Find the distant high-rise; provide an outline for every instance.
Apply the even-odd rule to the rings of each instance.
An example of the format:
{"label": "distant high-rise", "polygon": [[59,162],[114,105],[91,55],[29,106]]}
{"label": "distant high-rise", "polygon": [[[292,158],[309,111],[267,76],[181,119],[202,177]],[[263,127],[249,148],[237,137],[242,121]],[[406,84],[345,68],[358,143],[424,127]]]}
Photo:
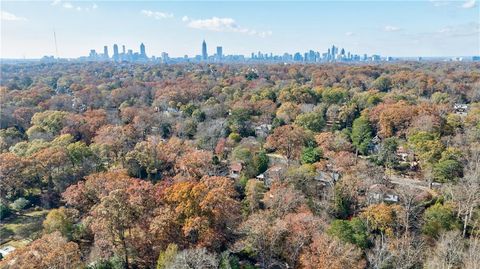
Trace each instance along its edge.
{"label": "distant high-rise", "polygon": [[311,49],[308,53],[306,58],[305,61],[314,62],[316,61],[316,56],[314,51],[312,50]]}
{"label": "distant high-rise", "polygon": [[119,59],[119,55],[118,46],[119,45],[115,44],[113,46],[113,59],[114,61],[118,61]]}
{"label": "distant high-rise", "polygon": [[223,56],[223,48],[221,46],[217,46],[216,51],[217,51],[216,55],[218,60],[222,60]]}
{"label": "distant high-rise", "polygon": [[296,61],[303,61],[303,59],[302,55],[298,52],[294,54],[293,60]]}
{"label": "distant high-rise", "polygon": [[105,59],[109,59],[108,48],[108,46],[104,46],[104,52],[103,56]]}
{"label": "distant high-rise", "polygon": [[163,59],[161,59],[163,63],[168,63],[169,59],[169,57],[168,53],[164,52],[161,53],[161,58]]}
{"label": "distant high-rise", "polygon": [[[271,62],[297,62],[316,63],[339,62],[378,61],[384,61],[397,60],[393,58],[383,57],[379,55],[356,54],[352,53],[345,48],[337,47],[333,45],[327,48],[325,52],[321,52],[313,50],[309,50],[305,52],[297,52],[293,54],[285,53],[282,55],[275,55],[272,53],[253,52],[250,59],[242,55],[223,55],[223,46],[215,46],[213,55],[209,56],[207,50],[207,45],[205,40],[202,41],[202,50],[200,54],[190,58],[186,55],[183,57],[174,57],[170,58],[166,52],[162,53],[160,57],[150,56],[149,58],[146,53],[146,47],[142,42],[140,45],[140,51],[126,49],[126,45],[122,45],[122,51],[120,51],[119,45],[113,43],[112,50],[112,55],[109,55],[108,46],[104,46],[103,53],[98,53],[92,49],[87,57],[80,57],[80,60],[91,61],[101,61],[105,62],[109,60],[113,62],[148,62],[146,61],[169,63],[192,62],[241,62],[246,61]],[[476,59],[478,62],[478,56]]]}
{"label": "distant high-rise", "polygon": [[92,60],[95,60],[97,58],[97,54],[95,50],[96,49],[91,49],[89,54],[89,58]]}
{"label": "distant high-rise", "polygon": [[143,57],[147,57],[146,54],[145,46],[142,42],[140,45],[140,55]]}
{"label": "distant high-rise", "polygon": [[202,44],[202,60],[206,61],[208,58],[207,50],[207,46],[205,40],[204,40]]}

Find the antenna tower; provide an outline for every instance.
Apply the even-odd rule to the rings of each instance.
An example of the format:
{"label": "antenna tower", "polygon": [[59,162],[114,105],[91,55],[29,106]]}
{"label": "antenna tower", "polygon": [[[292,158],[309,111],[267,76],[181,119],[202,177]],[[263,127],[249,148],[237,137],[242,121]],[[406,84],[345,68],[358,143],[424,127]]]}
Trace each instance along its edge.
{"label": "antenna tower", "polygon": [[54,37],[55,47],[56,56],[57,60],[59,58],[58,51],[58,47],[57,42],[55,28],[53,32]]}

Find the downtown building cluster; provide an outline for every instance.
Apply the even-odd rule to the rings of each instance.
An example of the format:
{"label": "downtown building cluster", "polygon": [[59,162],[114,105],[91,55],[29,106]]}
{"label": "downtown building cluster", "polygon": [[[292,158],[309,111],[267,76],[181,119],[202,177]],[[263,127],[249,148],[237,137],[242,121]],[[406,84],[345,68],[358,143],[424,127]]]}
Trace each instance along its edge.
{"label": "downtown building cluster", "polygon": [[272,61],[295,62],[320,63],[321,62],[353,62],[380,61],[384,60],[387,61],[391,61],[394,59],[391,57],[387,57],[383,58],[379,55],[372,55],[368,56],[367,54],[360,55],[351,53],[352,52],[346,52],[344,48],[340,49],[334,45],[324,53],[312,50],[304,53],[297,52],[294,54],[285,53],[282,55],[264,54],[260,52],[251,54],[251,60],[260,61]]}
{"label": "downtown building cluster", "polygon": [[185,55],[182,57],[169,57],[168,53],[164,52],[159,57],[153,56],[147,56],[145,45],[141,42],[139,52],[135,52],[131,49],[126,50],[125,45],[122,45],[122,49],[120,52],[117,44],[113,44],[113,52],[110,56],[108,46],[104,46],[102,54],[93,49],[90,52],[88,56],[78,58],[78,60],[85,61],[102,61],[125,62],[146,62],[169,63],[195,62],[220,63],[239,63],[248,62],[271,63],[278,63],[282,62],[287,63],[293,62],[298,63],[313,63],[336,62],[361,62],[394,61],[393,57],[383,57],[379,55],[369,55],[365,54],[361,55],[348,52],[343,48],[333,46],[323,53],[312,50],[303,53],[297,52],[293,54],[285,53],[282,55],[275,55],[272,53],[265,53],[259,52],[255,53],[251,53],[250,58],[243,55],[224,55],[222,46],[217,46],[214,54],[209,56],[206,41],[202,41],[201,54],[191,57]]}
{"label": "downtown building cluster", "polygon": [[125,44],[124,46],[123,44],[121,53],[117,44],[113,44],[113,52],[111,58],[109,53],[108,46],[104,46],[103,53],[98,53],[95,49],[91,49],[88,57],[80,57],[79,60],[94,61],[106,61],[125,62],[123,61],[130,62],[145,62],[150,60],[146,53],[145,45],[141,42],[139,52],[135,52],[131,49],[126,50]]}

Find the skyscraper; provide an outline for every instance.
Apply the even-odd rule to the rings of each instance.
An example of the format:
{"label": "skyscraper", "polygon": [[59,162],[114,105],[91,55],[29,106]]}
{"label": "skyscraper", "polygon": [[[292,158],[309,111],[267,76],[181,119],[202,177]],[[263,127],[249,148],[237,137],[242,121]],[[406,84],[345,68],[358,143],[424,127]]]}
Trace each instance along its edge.
{"label": "skyscraper", "polygon": [[218,61],[222,60],[223,56],[223,48],[221,46],[217,46],[216,51],[218,52],[216,53],[217,59]]}
{"label": "skyscraper", "polygon": [[311,49],[308,53],[307,59],[304,60],[311,62],[315,62],[316,60],[316,56],[314,51],[312,50]]}
{"label": "skyscraper", "polygon": [[125,54],[126,54],[126,50],[125,45],[122,45],[122,53]]}
{"label": "skyscraper", "polygon": [[108,46],[104,46],[104,52],[103,56],[105,59],[109,59],[108,48]]}
{"label": "skyscraper", "polygon": [[207,48],[207,46],[205,40],[204,40],[202,44],[202,60],[205,61],[208,59]]}
{"label": "skyscraper", "polygon": [[145,46],[142,42],[140,45],[140,54],[142,58],[146,58],[147,57],[146,54]]}
{"label": "skyscraper", "polygon": [[114,61],[118,61],[119,59],[119,55],[118,46],[119,45],[115,44],[113,46],[113,59]]}
{"label": "skyscraper", "polygon": [[93,49],[91,49],[90,52],[89,56],[90,60],[96,60],[97,58],[97,54],[95,50]]}
{"label": "skyscraper", "polygon": [[294,54],[293,60],[296,61],[303,61],[303,59],[302,55],[298,52]]}
{"label": "skyscraper", "polygon": [[168,53],[164,52],[161,53],[162,62],[164,63],[168,63],[169,59],[169,57]]}

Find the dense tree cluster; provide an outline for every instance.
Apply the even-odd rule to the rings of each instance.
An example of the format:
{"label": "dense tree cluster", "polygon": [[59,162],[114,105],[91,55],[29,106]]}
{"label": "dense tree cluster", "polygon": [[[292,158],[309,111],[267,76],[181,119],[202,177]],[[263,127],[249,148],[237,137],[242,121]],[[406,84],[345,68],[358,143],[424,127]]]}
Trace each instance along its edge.
{"label": "dense tree cluster", "polygon": [[[0,87],[0,209],[2,244],[8,246],[11,239],[22,242],[16,250],[1,259],[0,268],[404,268],[476,268],[480,260],[480,65],[474,63],[406,63],[359,65],[233,65],[172,65],[89,63],[24,64],[2,65]],[[48,211],[28,237],[28,243],[11,229],[11,223],[19,224],[25,215]]]}

